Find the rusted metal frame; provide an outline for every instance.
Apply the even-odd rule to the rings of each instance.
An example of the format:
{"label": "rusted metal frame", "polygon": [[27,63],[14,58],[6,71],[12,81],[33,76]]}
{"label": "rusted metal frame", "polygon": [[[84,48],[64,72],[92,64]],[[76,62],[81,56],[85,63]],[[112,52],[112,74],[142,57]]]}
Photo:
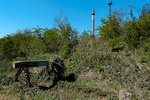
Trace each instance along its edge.
{"label": "rusted metal frame", "polygon": [[18,78],[22,72],[24,69],[24,71],[26,74],[26,80],[27,84],[29,87],[33,86],[30,81],[30,76],[29,67],[35,67],[44,66],[48,66],[49,64],[49,62],[47,61],[17,61],[13,62],[13,68],[19,68],[18,72],[16,74],[13,78],[13,82],[19,81],[18,80]]}
{"label": "rusted metal frame", "polygon": [[30,75],[29,68],[27,67],[23,67],[25,68],[20,68],[16,74],[13,79],[13,83],[14,82],[18,81],[18,78],[22,72],[24,69],[24,71],[26,74],[26,82],[28,87],[32,87],[33,86],[30,81]]}

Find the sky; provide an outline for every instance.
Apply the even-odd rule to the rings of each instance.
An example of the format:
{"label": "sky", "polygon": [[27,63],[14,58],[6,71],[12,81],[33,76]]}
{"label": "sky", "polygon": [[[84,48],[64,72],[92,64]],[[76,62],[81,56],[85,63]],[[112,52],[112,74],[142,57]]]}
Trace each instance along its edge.
{"label": "sky", "polygon": [[[92,9],[95,9],[95,29],[96,27],[101,25],[100,20],[102,18],[107,18],[109,15],[109,8],[108,3],[107,5],[108,0],[0,0],[0,38],[1,38],[8,35],[7,34],[15,33],[18,30],[22,30],[27,28],[29,29],[38,27],[35,25],[37,25],[42,28],[53,28],[54,26],[54,21],[55,17],[60,15],[61,12],[63,12],[63,15],[68,17],[72,27],[77,30],[81,33],[85,30],[92,30],[92,17],[91,12],[92,14]],[[137,9],[141,9],[145,4],[146,3],[150,3],[150,0],[112,0],[113,4],[112,7],[112,11],[114,11],[118,10],[122,8],[124,9],[124,12],[129,13],[130,7],[129,9],[128,5],[131,5],[137,8]],[[137,13],[135,10],[134,13],[137,17]]]}

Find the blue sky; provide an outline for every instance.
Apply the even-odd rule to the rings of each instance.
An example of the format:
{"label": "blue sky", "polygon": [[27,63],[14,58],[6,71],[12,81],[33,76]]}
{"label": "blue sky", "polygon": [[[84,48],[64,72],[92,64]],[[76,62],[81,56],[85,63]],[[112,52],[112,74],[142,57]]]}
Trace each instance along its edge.
{"label": "blue sky", "polygon": [[[0,38],[7,35],[15,32],[19,29],[20,30],[22,30],[26,28],[35,28],[37,24],[40,27],[45,28],[43,27],[53,28],[54,24],[54,17],[60,15],[60,12],[64,12],[62,13],[69,18],[69,22],[70,22],[73,28],[75,28],[81,33],[85,30],[91,30],[92,26],[92,22],[91,15],[92,9],[95,9],[95,14],[96,12],[95,19],[95,28],[100,25],[101,25],[100,20],[101,17],[108,17],[109,13],[108,14],[109,8],[106,2],[109,0],[0,0]],[[136,7],[137,9],[141,9],[145,3],[150,3],[150,0],[112,0],[113,3],[112,8],[113,11],[123,8],[125,12],[129,12],[129,7],[126,6],[128,5],[132,5]]]}

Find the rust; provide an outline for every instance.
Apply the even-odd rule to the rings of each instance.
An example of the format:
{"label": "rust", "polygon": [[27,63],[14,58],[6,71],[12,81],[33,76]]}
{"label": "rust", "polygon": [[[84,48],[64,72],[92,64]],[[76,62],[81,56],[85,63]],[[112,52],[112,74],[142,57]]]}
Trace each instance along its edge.
{"label": "rust", "polygon": [[18,81],[18,78],[22,72],[24,69],[24,71],[26,74],[26,82],[28,87],[32,87],[33,86],[30,81],[30,73],[28,67],[23,67],[25,68],[20,68],[16,74],[13,79],[13,83],[14,82]]}

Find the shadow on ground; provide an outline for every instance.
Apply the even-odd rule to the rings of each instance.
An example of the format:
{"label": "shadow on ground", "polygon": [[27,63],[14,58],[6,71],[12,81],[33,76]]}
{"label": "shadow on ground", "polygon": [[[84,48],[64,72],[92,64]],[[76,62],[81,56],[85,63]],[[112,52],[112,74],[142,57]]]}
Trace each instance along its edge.
{"label": "shadow on ground", "polygon": [[56,78],[53,80],[53,84],[52,85],[48,87],[44,86],[38,86],[41,90],[46,91],[44,90],[48,90],[56,86],[59,81],[64,81],[71,82],[75,82],[76,78],[74,73],[72,73],[66,77],[62,78]]}
{"label": "shadow on ground", "polygon": [[[40,74],[45,74],[45,76],[51,76],[53,73],[54,77],[52,80],[53,80],[53,84],[49,87],[41,86],[39,86],[39,88],[45,90],[50,89],[57,85],[58,82],[60,81],[75,82],[76,78],[76,75],[73,73],[72,73],[67,76],[65,76],[65,71],[66,71],[64,63],[64,61],[59,58],[55,58],[52,63],[50,63],[48,67],[47,66],[45,70],[42,70],[44,71]],[[49,77],[48,79],[50,80],[52,78]]]}

